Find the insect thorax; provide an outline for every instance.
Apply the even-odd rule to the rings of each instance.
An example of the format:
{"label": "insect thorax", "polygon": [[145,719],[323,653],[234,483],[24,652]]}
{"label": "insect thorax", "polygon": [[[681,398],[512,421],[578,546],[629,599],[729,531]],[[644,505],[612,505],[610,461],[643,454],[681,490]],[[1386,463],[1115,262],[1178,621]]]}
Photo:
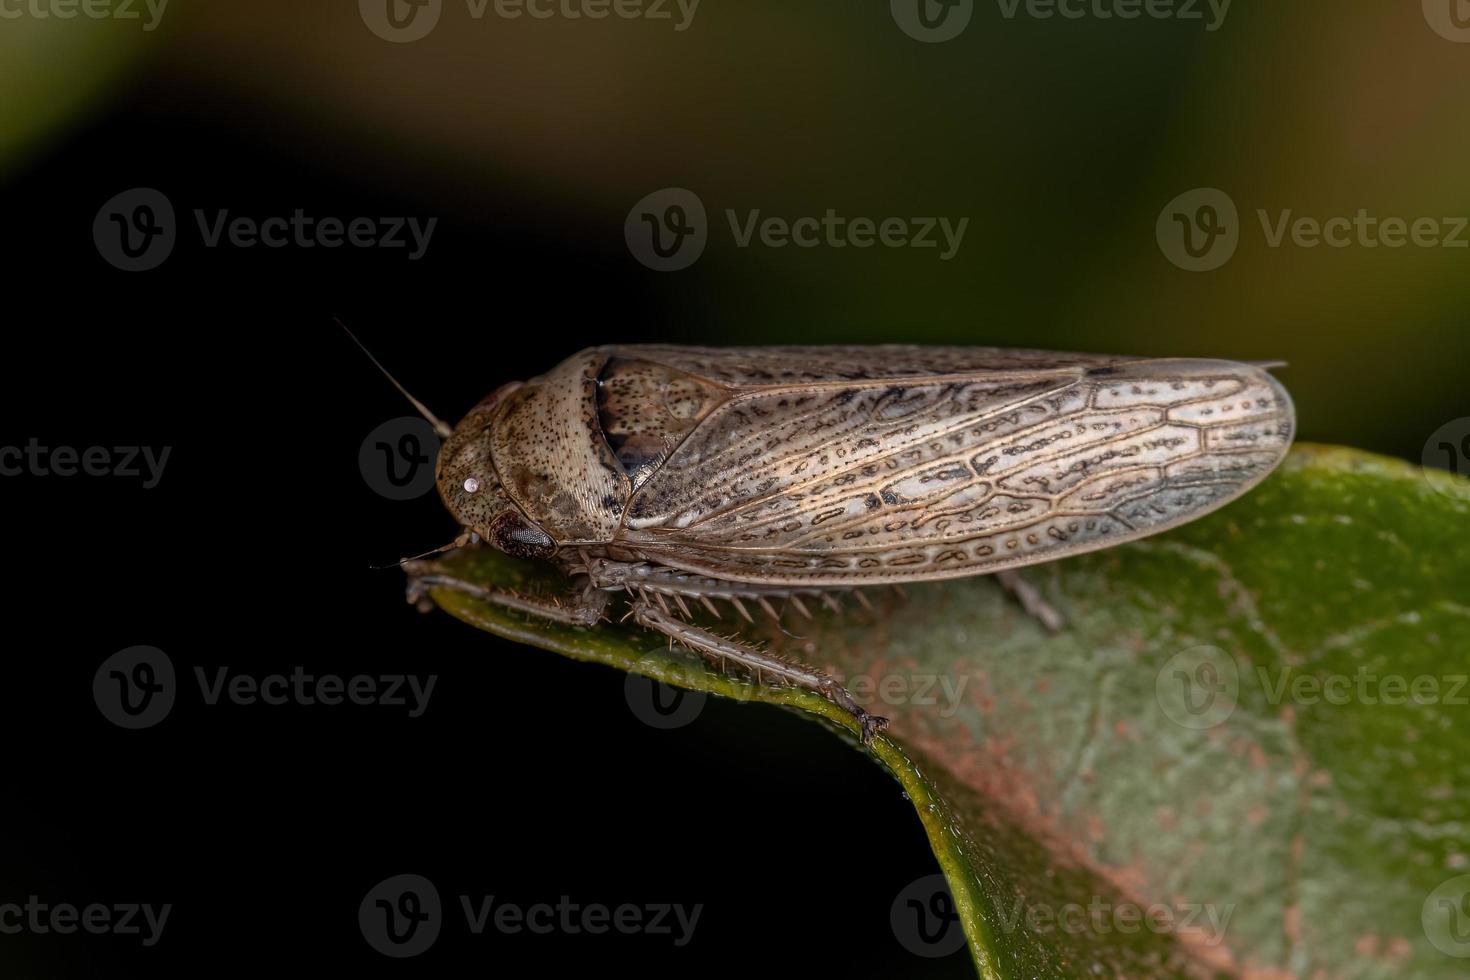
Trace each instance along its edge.
{"label": "insect thorax", "polygon": [[511,499],[562,545],[611,541],[618,530],[627,500],[679,443],[725,396],[725,389],[661,364],[612,356],[607,347],[583,351],[510,394],[497,409],[487,435],[495,467]]}

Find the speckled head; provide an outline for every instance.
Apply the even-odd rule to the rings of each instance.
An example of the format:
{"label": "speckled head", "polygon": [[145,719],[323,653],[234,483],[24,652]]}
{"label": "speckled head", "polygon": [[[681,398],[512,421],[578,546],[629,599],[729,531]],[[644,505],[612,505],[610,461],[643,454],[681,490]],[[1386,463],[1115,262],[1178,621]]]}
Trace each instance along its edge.
{"label": "speckled head", "polygon": [[450,512],[459,523],[507,554],[523,558],[549,558],[558,548],[550,536],[522,513],[506,492],[495,467],[491,450],[492,433],[503,398],[519,387],[519,382],[503,387],[476,406],[454,429],[441,448],[436,467],[436,480],[441,497]]}

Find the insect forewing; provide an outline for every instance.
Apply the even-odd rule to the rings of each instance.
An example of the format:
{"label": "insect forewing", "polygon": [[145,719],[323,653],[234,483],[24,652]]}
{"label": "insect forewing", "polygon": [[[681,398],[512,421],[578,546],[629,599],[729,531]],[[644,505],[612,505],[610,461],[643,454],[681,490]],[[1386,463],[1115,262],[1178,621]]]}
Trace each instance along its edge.
{"label": "insect forewing", "polygon": [[621,348],[622,355],[685,372],[726,392],[642,480],[626,508],[618,543],[648,560],[720,578],[758,583],[844,586],[971,575],[1044,561],[1143,537],[1201,516],[1249,490],[1281,462],[1293,436],[1294,412],[1286,390],[1262,368],[1224,360],[1133,359],[972,348],[715,349]]}

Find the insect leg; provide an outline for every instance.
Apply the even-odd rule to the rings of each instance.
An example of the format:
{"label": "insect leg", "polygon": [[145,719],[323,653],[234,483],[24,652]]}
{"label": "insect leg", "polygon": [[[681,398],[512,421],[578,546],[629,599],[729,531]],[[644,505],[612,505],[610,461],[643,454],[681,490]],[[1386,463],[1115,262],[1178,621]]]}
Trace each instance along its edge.
{"label": "insect leg", "polygon": [[791,686],[818,693],[854,716],[860,724],[862,742],[866,745],[887,725],[887,719],[869,714],[841,685],[817,669],[769,655],[749,645],[723,637],[668,615],[646,599],[634,600],[632,611],[635,621],[646,628],[659,632],[708,657],[721,662],[733,662],[754,674],[758,680],[771,679],[779,686]]}
{"label": "insect leg", "polygon": [[1066,625],[1066,619],[1050,605],[1042,596],[1039,590],[1024,579],[1016,569],[1006,569],[995,573],[1000,584],[1015,597],[1024,610],[1050,632],[1060,632]]}
{"label": "insect leg", "polygon": [[409,603],[420,603],[433,588],[448,588],[517,611],[572,625],[593,626],[601,620],[610,599],[609,594],[590,585],[579,593],[570,593],[564,598],[532,596],[508,590],[491,588],[432,571],[428,562],[410,562],[403,566],[409,577],[407,596]]}
{"label": "insect leg", "polygon": [[[769,599],[783,599],[803,616],[810,618],[811,613],[803,598],[817,600],[835,612],[843,611],[830,589],[756,585],[717,579],[646,563],[620,562],[603,559],[593,559],[586,562],[585,572],[597,587],[610,590],[630,589],[652,597],[668,612],[663,596],[672,597],[688,619],[689,607],[680,596],[695,599],[716,619],[722,618],[713,600],[729,601],[740,616],[750,622],[755,622],[742,600],[752,600],[775,621],[782,618]],[[871,603],[859,591],[856,598],[872,613]]]}

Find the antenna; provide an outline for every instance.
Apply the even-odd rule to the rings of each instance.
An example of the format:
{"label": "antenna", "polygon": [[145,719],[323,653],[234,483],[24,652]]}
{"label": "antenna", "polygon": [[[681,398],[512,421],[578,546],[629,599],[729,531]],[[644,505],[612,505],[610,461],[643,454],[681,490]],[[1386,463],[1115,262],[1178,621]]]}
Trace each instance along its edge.
{"label": "antenna", "polygon": [[371,570],[384,570],[400,567],[409,562],[444,553],[467,546],[474,540],[474,533],[467,529],[449,543],[414,556],[404,558],[397,562],[387,565],[369,566]]}
{"label": "antenna", "polygon": [[391,374],[353,332],[345,324],[339,317],[333,316],[334,320],[378,369],[432,426],[441,439],[450,437],[452,428],[433,414],[420,400],[416,398]]}

